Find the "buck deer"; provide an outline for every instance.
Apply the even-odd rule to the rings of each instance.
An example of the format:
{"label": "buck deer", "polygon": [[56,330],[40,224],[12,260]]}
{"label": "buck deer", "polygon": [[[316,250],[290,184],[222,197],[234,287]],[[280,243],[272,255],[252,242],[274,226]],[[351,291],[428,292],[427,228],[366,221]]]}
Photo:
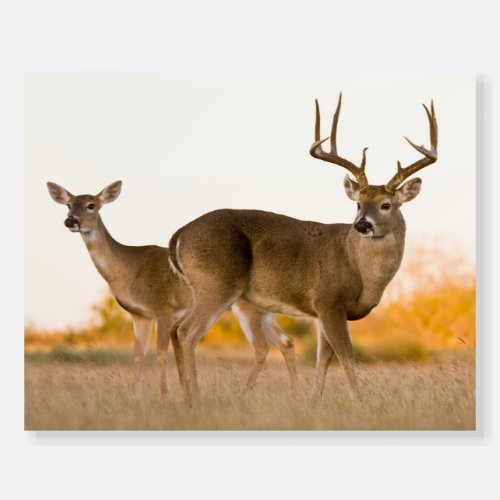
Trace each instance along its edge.
{"label": "buck deer", "polygon": [[420,193],[421,181],[418,177],[402,184],[410,175],[437,161],[437,125],[433,103],[430,110],[424,105],[430,125],[430,150],[407,141],[424,157],[404,169],[398,161],[397,172],[386,185],[370,185],[365,174],[366,147],[359,167],[337,153],[336,135],[342,95],[340,94],[331,129],[329,154],[321,148],[326,139],[320,139],[320,111],[316,100],[315,141],[310,149],[311,156],[346,168],[356,179],[345,176],[344,185],[347,196],[358,205],[354,224],[328,224],[298,220],[266,211],[223,209],[205,214],[179,229],[170,240],[170,260],[191,289],[193,299],[183,317],[172,325],[172,336],[179,341],[174,346],[177,351],[178,367],[184,374],[187,401],[191,402],[198,397],[194,353],[195,347],[204,333],[226,308],[241,297],[267,312],[269,322],[273,313],[306,316],[318,319],[318,352],[313,397],[321,396],[329,363],[334,352],[346,372],[352,396],[358,393],[354,359],[347,321],[362,319],[378,304],[386,287],[400,266],[403,254],[405,235],[405,223],[400,208],[402,204],[415,198]]}
{"label": "buck deer", "polygon": [[[64,223],[71,231],[80,233],[96,268],[108,284],[112,294],[120,306],[132,315],[134,335],[135,385],[137,391],[141,384],[143,364],[154,320],[157,328],[157,355],[160,366],[160,384],[162,398],[167,399],[167,353],[169,342],[169,332],[174,316],[180,316],[189,304],[190,292],[178,275],[169,265],[167,248],[153,245],[143,246],[126,246],[114,240],[106,229],[99,212],[103,205],[116,200],[121,190],[121,181],[116,181],[96,195],[83,195],[75,196],[60,186],[51,182],[47,183],[50,195],[57,202],[68,206],[69,211]],[[285,359],[289,373],[292,392],[296,393],[298,388],[293,341],[264,313],[243,299],[231,306],[238,319],[245,335],[255,351],[255,361],[246,381],[246,387],[250,388],[254,385],[265,360],[270,343],[280,350]]]}

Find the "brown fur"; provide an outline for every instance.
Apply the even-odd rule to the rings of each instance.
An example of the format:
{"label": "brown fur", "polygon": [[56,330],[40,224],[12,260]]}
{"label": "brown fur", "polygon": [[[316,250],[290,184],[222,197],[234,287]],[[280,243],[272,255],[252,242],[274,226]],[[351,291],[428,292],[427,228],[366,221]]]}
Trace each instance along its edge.
{"label": "brown fur", "polygon": [[[135,384],[137,388],[142,378],[143,361],[149,341],[153,320],[157,325],[157,350],[161,371],[160,383],[162,396],[167,397],[166,365],[169,340],[169,332],[174,316],[183,312],[190,302],[190,290],[169,265],[167,248],[153,245],[141,246],[132,246],[124,245],[114,240],[107,230],[99,214],[99,210],[103,204],[116,200],[120,192],[121,183],[113,183],[96,196],[88,195],[74,196],[63,188],[53,183],[48,183],[49,193],[56,202],[68,205],[68,218],[72,218],[79,223],[69,229],[80,232],[92,259],[98,271],[108,284],[111,292],[121,307],[132,315],[135,337],[135,361],[136,365]],[[292,391],[297,392],[297,380],[293,342],[276,325],[265,323],[266,313],[241,299],[234,307],[238,307],[239,317],[252,328],[245,332],[255,351],[255,362],[247,381],[247,387],[253,386],[267,354],[269,342],[276,346],[282,353],[289,368]]]}
{"label": "brown fur", "polygon": [[431,150],[410,143],[426,157],[404,169],[398,163],[398,174],[385,186],[369,185],[365,173],[366,147],[359,167],[337,154],[336,133],[341,103],[341,95],[333,120],[329,154],[321,148],[326,139],[321,139],[319,106],[316,100],[315,142],[310,149],[311,156],[344,167],[356,177],[356,181],[346,177],[344,185],[348,197],[359,204],[355,224],[326,224],[299,220],[273,213],[255,210],[218,210],[208,213],[189,223],[175,233],[170,242],[170,259],[183,276],[191,290],[193,299],[184,318],[172,327],[172,336],[178,339],[176,357],[186,383],[186,397],[189,402],[197,398],[197,389],[194,350],[200,338],[226,307],[242,297],[259,308],[274,313],[307,316],[318,320],[318,354],[314,395],[321,395],[329,362],[335,351],[346,372],[352,393],[357,393],[353,353],[346,321],[363,318],[379,303],[384,290],[399,268],[404,250],[405,224],[400,209],[401,204],[416,197],[421,187],[421,179],[412,179],[396,190],[404,179],[437,160],[437,126],[433,104],[430,111],[426,108],[431,130]]}
{"label": "brown fur", "polygon": [[[381,238],[364,238],[348,224],[324,224],[298,220],[274,213],[252,210],[218,210],[204,215],[188,224],[176,232],[170,242],[170,254],[176,261],[192,291],[194,300],[178,330],[174,332],[186,349],[185,359],[194,350],[194,346],[206,330],[208,322],[213,320],[226,307],[241,297],[261,309],[276,313],[305,316],[319,319],[328,337],[339,338],[338,355],[348,371],[354,390],[356,386],[352,366],[352,351],[348,335],[346,319],[361,319],[378,303],[385,288],[398,269],[403,254],[405,227],[399,208],[395,208],[392,218],[395,227]],[[323,377],[315,391],[319,395],[323,388]],[[331,357],[331,347],[321,344],[328,353],[322,355]],[[326,318],[335,317],[335,323],[330,323]],[[195,397],[195,386],[188,398]],[[178,244],[178,252],[173,251]],[[191,384],[194,379],[191,372]]]}

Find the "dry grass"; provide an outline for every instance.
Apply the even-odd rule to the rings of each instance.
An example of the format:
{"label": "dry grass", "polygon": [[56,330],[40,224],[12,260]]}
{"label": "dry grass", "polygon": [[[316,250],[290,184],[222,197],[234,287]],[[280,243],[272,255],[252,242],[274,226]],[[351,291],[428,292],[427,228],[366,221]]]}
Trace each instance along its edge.
{"label": "dry grass", "polygon": [[205,354],[199,350],[198,365],[202,401],[197,408],[188,408],[183,404],[174,361],[170,359],[169,377],[170,401],[164,405],[159,398],[158,370],[156,364],[146,366],[143,393],[135,398],[130,391],[133,370],[131,364],[114,364],[101,366],[91,363],[47,362],[25,361],[25,429],[30,430],[132,430],[179,430],[183,429],[236,430],[430,430],[471,430],[475,428],[475,372],[473,360],[448,361],[441,364],[389,363],[357,365],[363,398],[361,403],[352,402],[349,397],[345,377],[337,364],[331,366],[324,395],[320,403],[313,404],[308,398],[308,391],[312,384],[314,368],[298,360],[302,392],[296,399],[290,396],[286,371],[280,359],[270,358],[254,390],[245,394],[242,389],[251,356],[238,358],[230,354]]}

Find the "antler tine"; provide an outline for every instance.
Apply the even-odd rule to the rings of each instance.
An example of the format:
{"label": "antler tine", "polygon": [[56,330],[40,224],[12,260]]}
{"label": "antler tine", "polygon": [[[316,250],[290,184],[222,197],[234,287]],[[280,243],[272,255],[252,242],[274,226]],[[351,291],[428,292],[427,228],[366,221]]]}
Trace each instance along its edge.
{"label": "antler tine", "polygon": [[331,150],[331,154],[333,154],[337,155],[336,137],[337,133],[337,126],[341,107],[342,101],[342,92],[340,92],[337,107],[332,121],[332,125],[330,138]]}
{"label": "antler tine", "polygon": [[433,163],[437,160],[438,130],[433,100],[431,102],[431,107],[430,111],[424,103],[423,106],[427,115],[429,123],[431,148],[429,150],[423,146],[418,146],[405,136],[405,138],[412,147],[421,153],[424,157],[405,168],[401,167],[401,162],[397,162],[398,167],[397,172],[386,185],[386,188],[391,191],[394,191],[404,180],[423,168]]}
{"label": "antler tine", "polygon": [[320,141],[320,115],[319,104],[317,99],[315,99],[315,108],[316,112],[315,127],[315,142]]}
{"label": "antler tine", "polygon": [[365,170],[366,160],[366,152],[368,148],[369,147],[365,147],[362,152],[362,159],[360,167],[363,171]]}
{"label": "antler tine", "polygon": [[[316,107],[315,140],[310,149],[310,154],[314,157],[332,163],[336,164],[345,168],[355,177],[359,184],[361,189],[368,185],[368,181],[365,174],[366,154],[366,147],[363,151],[363,156],[360,168],[353,163],[339,156],[337,152],[336,137],[337,127],[342,101],[342,93],[340,93],[336,110],[333,119],[330,137],[323,139],[320,138],[320,114],[318,100],[315,101]],[[321,145],[329,139],[330,138],[330,144],[331,148],[330,153],[325,152]]]}
{"label": "antler tine", "polygon": [[320,113],[318,101],[316,98],[315,103],[316,112],[315,125],[315,141],[310,148],[310,153],[313,157],[321,159],[323,155],[326,155],[321,146],[325,142],[327,141],[329,137],[322,139],[320,137]]}

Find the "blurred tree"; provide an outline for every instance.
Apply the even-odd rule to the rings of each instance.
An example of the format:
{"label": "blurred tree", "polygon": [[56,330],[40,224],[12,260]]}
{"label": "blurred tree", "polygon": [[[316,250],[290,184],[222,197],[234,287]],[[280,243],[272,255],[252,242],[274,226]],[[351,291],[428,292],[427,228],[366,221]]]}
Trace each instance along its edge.
{"label": "blurred tree", "polygon": [[131,343],[133,332],[132,323],[128,314],[122,309],[111,295],[107,294],[103,299],[92,307],[96,320],[94,327],[96,335],[96,341],[100,343],[104,341],[113,341],[120,344],[125,343]]}
{"label": "blurred tree", "polygon": [[[436,351],[473,349],[475,345],[476,291],[473,265],[461,257],[459,251],[447,249],[443,243],[423,246],[416,246],[405,257],[402,267],[384,295],[380,304],[364,319],[349,324],[356,353],[359,359],[369,360],[373,359],[426,360]],[[131,345],[133,341],[133,329],[129,314],[124,311],[108,293],[92,307],[93,321],[84,328],[67,330],[63,332],[39,332],[30,322],[25,325],[25,345],[27,350],[46,350],[55,345],[64,345],[75,348],[114,345]],[[316,327],[314,321],[277,315],[276,320],[283,329],[295,337],[298,352],[313,360],[316,352]],[[227,310],[202,339],[205,344],[216,345],[242,345],[246,342],[237,319]]]}

